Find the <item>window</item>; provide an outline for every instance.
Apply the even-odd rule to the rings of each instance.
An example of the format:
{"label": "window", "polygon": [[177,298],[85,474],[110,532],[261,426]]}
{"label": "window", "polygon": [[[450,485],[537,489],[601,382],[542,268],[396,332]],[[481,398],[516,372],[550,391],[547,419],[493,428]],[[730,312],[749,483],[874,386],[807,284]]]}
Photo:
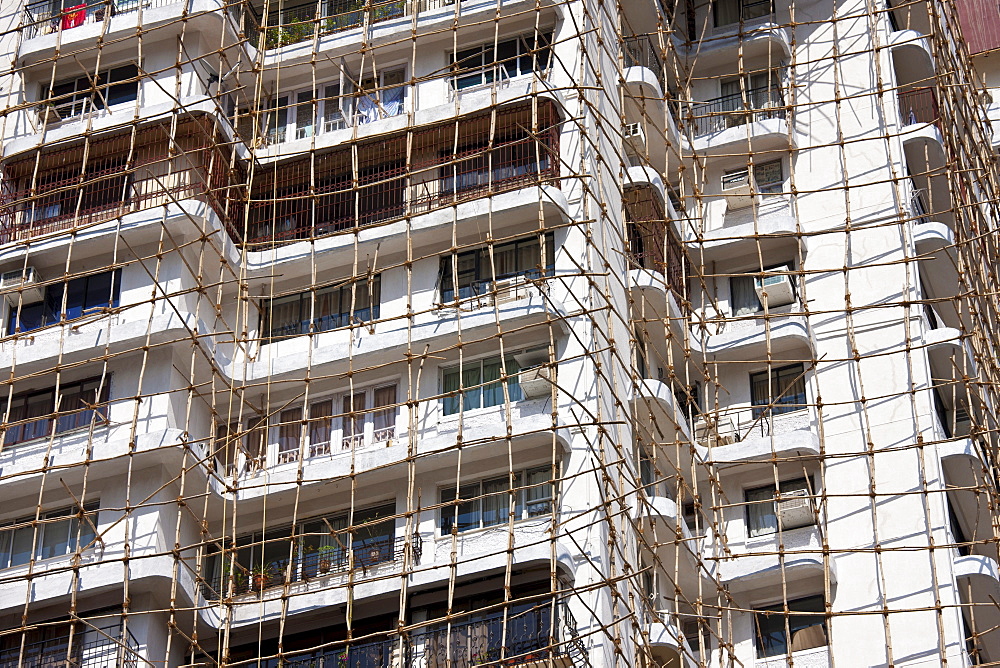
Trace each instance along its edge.
{"label": "window", "polygon": [[[218,595],[227,591],[231,574],[236,595],[282,584],[287,574],[292,582],[330,573],[346,572],[351,568],[366,568],[398,559],[403,548],[395,544],[395,504],[387,504],[356,511],[352,514],[340,514],[327,517],[314,517],[301,523],[297,532],[288,526],[243,535],[236,539],[235,563],[231,564],[232,553],[208,555],[209,584]],[[353,525],[353,531],[347,529]]]}
{"label": "window", "polygon": [[361,80],[357,93],[356,110],[356,122],[360,124],[371,122],[384,118],[392,117],[403,113],[405,100],[406,87],[405,69],[399,68],[381,72]]}
{"label": "window", "polygon": [[[810,525],[815,523],[815,516],[812,502],[810,498],[812,485],[805,477],[780,482],[777,493],[773,485],[744,490],[747,507],[748,536],[753,537],[778,533],[779,527],[783,531]],[[779,504],[781,517],[779,519]]]}
{"label": "window", "polygon": [[[795,294],[794,285],[788,275],[791,270],[790,264],[768,266],[760,272],[756,272],[730,277],[730,292],[732,313],[734,317],[748,316],[764,311],[763,306],[757,293],[757,288],[762,284],[768,286],[786,276],[793,303]],[[772,309],[784,305],[773,296],[768,299]],[[768,294],[772,295],[772,290],[768,289]]]}
{"label": "window", "polygon": [[9,523],[10,528],[5,529],[0,525],[0,569],[26,564],[32,559],[47,559],[75,553],[79,549],[86,549],[95,539],[94,527],[97,523],[97,502],[85,505],[83,518],[78,517],[78,508],[65,508],[41,514],[36,533],[35,516],[28,516]]}
{"label": "window", "polygon": [[778,69],[722,80],[719,101],[719,112],[735,112],[725,114],[725,127],[735,127],[754,121],[764,120],[768,118],[784,118],[784,110],[779,108],[785,105],[779,83],[783,75]]}
{"label": "window", "polygon": [[538,237],[531,237],[501,244],[493,245],[491,254],[489,247],[459,253],[455,256],[447,256],[441,259],[441,301],[447,302],[491,293],[497,281],[519,277],[535,279],[545,276],[551,276],[554,268],[554,245],[552,232],[545,235],[544,264],[542,258],[542,250]]}
{"label": "window", "polygon": [[101,423],[107,420],[109,379],[92,378],[81,382],[61,384],[60,399],[56,417],[56,391],[52,389],[14,395],[11,401],[4,441],[5,446],[48,436],[54,427],[57,434],[75,429],[89,426],[94,419]]}
{"label": "window", "polygon": [[767,16],[773,13],[773,7],[772,0],[717,0],[713,5],[715,27],[721,27]]}
{"label": "window", "polygon": [[787,602],[787,613],[783,604],[754,609],[756,640],[758,658],[763,658],[786,655],[790,653],[820,647],[827,646],[825,616],[826,608],[823,596],[812,596]]}
{"label": "window", "polygon": [[352,281],[264,301],[261,306],[263,313],[262,338],[265,343],[273,340],[315,332],[323,332],[357,323],[369,322],[379,318],[380,306],[380,276],[376,275],[367,280]]}
{"label": "window", "polygon": [[504,384],[500,377],[506,374],[506,388],[511,402],[523,399],[518,377],[519,365],[512,356],[502,362],[499,356],[467,362],[460,366],[445,369],[443,373],[443,389],[447,395],[442,399],[444,415],[450,415],[465,411],[501,405],[505,402]]}
{"label": "window", "polygon": [[[753,192],[760,194],[769,194],[780,193],[783,188],[783,169],[781,159],[753,165]],[[725,171],[722,180],[722,189],[726,190],[747,182],[748,168]]]}
{"label": "window", "polygon": [[508,475],[490,479],[441,490],[441,503],[445,504],[441,510],[440,528],[442,535],[499,525],[507,523],[509,518],[511,497],[514,501],[514,521],[547,515],[551,512],[554,493],[551,467],[542,467],[514,474],[512,489]]}
{"label": "window", "polygon": [[754,420],[765,414],[775,415],[805,409],[806,403],[804,365],[800,363],[774,369],[750,374],[751,398]]}
{"label": "window", "polygon": [[46,287],[43,301],[11,307],[7,325],[7,334],[32,331],[60,321],[71,320],[117,307],[119,303],[120,283],[120,270],[76,278],[67,282],[53,284]]}
{"label": "window", "polygon": [[[301,451],[308,457],[329,455],[336,451],[362,448],[372,444],[388,443],[396,438],[397,402],[397,385],[394,383],[359,389],[354,392],[318,399],[305,406],[284,407],[269,419],[254,417],[247,419],[242,439],[244,454],[244,468],[248,470],[262,469],[269,464],[269,447],[274,446],[271,464],[282,464],[299,461]],[[236,454],[240,444],[239,423],[217,426],[215,441],[216,463],[231,476],[237,467]]]}
{"label": "window", "polygon": [[43,84],[41,98],[51,99],[55,110],[63,120],[78,117],[92,110],[101,110],[114,105],[136,101],[138,92],[138,69],[136,64],[129,64],[107,70],[96,75],[92,79],[90,75],[60,82],[52,86],[50,95]]}
{"label": "window", "polygon": [[341,82],[320,83],[313,87],[292,91],[274,98],[261,108],[255,122],[253,112],[247,108],[239,109],[235,125],[246,143],[253,143],[259,139],[264,144],[280,143],[293,139],[305,139],[327,132],[343,129],[351,125],[350,121],[353,115],[354,97],[349,95],[341,96]]}
{"label": "window", "polygon": [[488,84],[535,72],[543,75],[548,70],[551,34],[528,34],[497,43],[495,49],[493,41],[453,53],[451,64],[453,73],[452,86],[457,90]]}

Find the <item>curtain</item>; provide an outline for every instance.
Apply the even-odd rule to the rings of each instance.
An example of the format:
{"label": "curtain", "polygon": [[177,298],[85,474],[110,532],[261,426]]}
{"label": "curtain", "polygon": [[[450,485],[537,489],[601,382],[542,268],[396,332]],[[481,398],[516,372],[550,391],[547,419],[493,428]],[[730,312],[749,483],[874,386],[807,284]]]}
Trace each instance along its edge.
{"label": "curtain", "polygon": [[[283,410],[280,417],[281,422],[278,439],[279,461],[291,461],[298,458],[297,457],[301,432],[302,408]],[[295,456],[291,455],[295,452]]]}
{"label": "curtain", "polygon": [[374,413],[374,429],[376,442],[382,442],[390,440],[395,436],[397,390],[395,384],[374,390],[374,408],[383,408]]}
{"label": "curtain", "polygon": [[755,280],[753,276],[739,276],[730,278],[732,310],[734,316],[744,316],[751,315],[760,311],[761,307],[755,288]]}
{"label": "curtain", "polygon": [[748,507],[748,536],[753,537],[777,533],[777,521],[774,500],[774,488],[762,488],[747,491],[745,497]]}
{"label": "curtain", "polygon": [[481,407],[482,391],[483,388],[479,387],[482,381],[482,370],[479,362],[474,362],[470,365],[462,370],[462,386],[464,389],[462,396],[463,401],[462,410],[471,410]]}
{"label": "curtain", "polygon": [[504,395],[502,383],[500,381],[502,366],[499,358],[484,361],[482,367],[484,384],[482,393],[483,397],[483,406],[488,407],[500,405],[504,404]]}
{"label": "curtain", "polygon": [[360,392],[353,395],[347,395],[343,397],[343,410],[342,425],[344,444],[345,449],[354,446],[357,438],[363,437],[365,415],[366,397],[364,392]]}
{"label": "curtain", "polygon": [[508,478],[504,477],[483,482],[482,517],[482,526],[491,526],[506,523],[509,516],[509,504],[510,500]]}
{"label": "curtain", "polygon": [[311,404],[309,411],[310,425],[309,432],[310,456],[316,456],[330,453],[330,443],[332,427],[332,417],[333,412],[331,399]]}
{"label": "curtain", "polygon": [[721,27],[731,25],[740,22],[740,11],[742,3],[738,0],[717,0],[714,5],[715,15],[715,27]]}
{"label": "curtain", "polygon": [[289,336],[307,332],[307,323],[301,312],[301,299],[299,295],[271,300],[268,322],[268,337]]}

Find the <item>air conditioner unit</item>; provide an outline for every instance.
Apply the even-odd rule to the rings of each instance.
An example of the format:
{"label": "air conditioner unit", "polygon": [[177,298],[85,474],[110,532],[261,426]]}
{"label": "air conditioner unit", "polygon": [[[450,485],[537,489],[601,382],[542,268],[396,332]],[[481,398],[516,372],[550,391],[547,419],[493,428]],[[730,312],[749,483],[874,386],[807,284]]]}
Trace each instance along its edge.
{"label": "air conditioner unit", "polygon": [[523,276],[516,276],[514,277],[498,280],[494,282],[494,300],[496,304],[500,304],[514,301],[528,297],[528,288],[530,284],[526,280]]}
{"label": "air conditioner unit", "polygon": [[713,432],[710,423],[703,418],[699,418],[695,424],[695,436],[697,441],[705,447],[711,446],[716,447],[734,444],[737,439],[736,428],[732,418],[721,418],[714,423],[715,429]]}
{"label": "air conditioner unit", "polygon": [[776,502],[776,513],[780,529],[785,531],[814,524],[815,520],[811,500],[807,489],[799,489],[781,492],[781,500]]}
{"label": "air conditioner unit", "polygon": [[[762,305],[771,308],[782,306],[793,303],[795,298],[794,291],[790,277],[785,273],[781,274],[755,278],[755,291]],[[768,270],[769,272],[788,272],[789,268],[785,265]]]}
{"label": "air conditioner unit", "polygon": [[549,396],[551,392],[552,377],[554,371],[552,367],[548,366],[536,366],[522,370],[519,375],[519,385],[523,394],[527,398],[539,398]]}
{"label": "air conditioner unit", "polygon": [[623,138],[627,146],[631,148],[636,154],[643,155],[646,153],[646,137],[641,123],[628,123],[623,126]]}
{"label": "air conditioner unit", "polygon": [[745,208],[751,206],[753,202],[753,198],[751,192],[748,169],[725,174],[722,179],[722,190],[723,194],[726,198],[728,208],[733,209]]}
{"label": "air conditioner unit", "polygon": [[40,301],[44,298],[43,289],[40,284],[41,279],[35,268],[29,266],[22,270],[11,271],[0,274],[0,291],[4,292],[8,302],[16,305],[20,299],[24,303],[32,303]]}

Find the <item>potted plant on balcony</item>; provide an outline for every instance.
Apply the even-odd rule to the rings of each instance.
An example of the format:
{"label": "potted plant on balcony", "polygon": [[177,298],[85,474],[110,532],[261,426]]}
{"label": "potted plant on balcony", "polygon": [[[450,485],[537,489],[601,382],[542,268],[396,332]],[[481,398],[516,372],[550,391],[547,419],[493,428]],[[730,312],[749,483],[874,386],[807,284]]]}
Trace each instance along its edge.
{"label": "potted plant on balcony", "polygon": [[250,580],[255,591],[260,591],[266,588],[274,577],[278,574],[277,570],[273,564],[267,564],[263,566],[251,569],[250,574]]}
{"label": "potted plant on balcony", "polygon": [[335,549],[333,546],[328,545],[324,545],[318,548],[318,568],[320,573],[323,574],[327,573],[331,570],[334,557]]}

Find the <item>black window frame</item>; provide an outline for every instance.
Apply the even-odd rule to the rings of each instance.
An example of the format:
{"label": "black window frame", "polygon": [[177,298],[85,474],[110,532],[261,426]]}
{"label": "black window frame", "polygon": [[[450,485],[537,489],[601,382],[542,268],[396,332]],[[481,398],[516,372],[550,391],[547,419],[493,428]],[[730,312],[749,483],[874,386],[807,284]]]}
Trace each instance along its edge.
{"label": "black window frame", "polygon": [[[749,377],[752,412],[754,420],[766,415],[773,416],[808,409],[808,402],[805,364],[800,362],[750,373]],[[772,388],[766,397],[756,392],[754,387],[761,387],[766,394],[766,388]],[[800,389],[793,394],[788,392],[793,383],[800,385]],[[787,379],[788,383],[784,384],[782,379]]]}
{"label": "black window frame", "polygon": [[[500,497],[508,503],[500,505],[509,510],[509,501],[512,491],[515,496],[515,522],[549,516],[558,495],[558,481],[550,464],[515,471],[512,488],[509,475],[485,478],[439,489],[439,498],[442,505],[439,515],[438,530],[441,536],[447,536],[453,533],[461,533],[505,525],[509,519],[508,513],[502,512],[492,513],[483,506],[488,497]],[[477,520],[475,525],[463,525],[458,522],[463,513],[463,507],[468,514],[475,513]],[[547,490],[549,494],[531,498],[532,490]],[[531,482],[531,476],[540,474],[548,479],[543,482]],[[497,489],[488,492],[486,486],[492,484],[500,484]],[[487,516],[493,514],[493,519],[488,521]]]}
{"label": "black window frame", "polygon": [[[785,604],[757,607],[753,607],[756,656],[759,660],[779,656],[783,656],[795,651],[791,646],[794,642],[794,635],[799,631],[821,625],[827,641],[823,646],[830,644],[826,622],[826,604],[824,595],[814,595],[795,599],[786,602],[789,614],[785,614]],[[818,608],[818,610],[800,609],[808,607]],[[787,638],[787,633],[791,634],[793,638]],[[786,633],[786,617],[788,629]]]}
{"label": "black window frame", "polygon": [[[120,305],[121,277],[121,268],[106,272],[101,272],[47,285],[42,300],[34,302],[11,305],[8,313],[6,331],[8,336],[37,330],[51,325],[75,320],[116,308]],[[39,316],[37,323],[25,325],[26,315],[37,312]],[[75,295],[80,295],[81,301],[77,303]]]}
{"label": "black window frame", "polygon": [[[52,388],[15,394],[10,399],[10,410],[4,431],[3,444],[9,446],[49,436],[54,432],[58,434],[88,427],[96,417],[98,425],[108,423],[111,378],[96,376],[74,382],[62,384],[59,389],[60,402],[59,411],[56,413],[56,389]],[[37,406],[45,397],[44,413],[29,417],[28,407],[33,404]],[[23,408],[22,416],[15,415],[19,402]],[[86,395],[91,392],[96,401],[89,401]],[[66,404],[75,401],[76,405],[68,408]]]}
{"label": "black window frame", "polygon": [[[548,231],[544,236],[545,258],[542,266],[542,244],[538,234],[499,243],[493,245],[494,256],[511,248],[520,260],[520,251],[533,245],[538,248],[537,263],[530,267],[519,267],[515,271],[499,274],[494,277],[489,245],[441,257],[438,285],[441,303],[445,304],[491,293],[495,282],[520,276],[530,279],[537,279],[554,275],[555,255],[554,234]],[[471,261],[471,269],[463,269],[463,262]],[[457,282],[458,290],[454,289]]]}
{"label": "black window frame", "polygon": [[495,42],[482,43],[449,53],[449,66],[452,72],[450,83],[452,90],[457,91],[488,85],[496,82],[498,73],[501,69],[505,73],[500,79],[508,79],[533,73],[547,74],[550,64],[553,32],[532,32],[514,36]]}
{"label": "black window frame", "polygon": [[[303,335],[310,333],[325,332],[347,327],[351,325],[369,324],[380,318],[381,292],[381,274],[375,274],[370,277],[366,277],[330,284],[311,290],[261,300],[260,331],[262,344]],[[275,305],[293,301],[297,298],[299,315],[296,326],[291,320],[276,332],[272,322]],[[317,294],[327,290],[336,291],[337,311],[312,317],[312,304]],[[368,306],[356,309],[359,294],[370,297]]]}
{"label": "black window frame", "polygon": [[[96,110],[101,110],[120,104],[134,102],[138,99],[139,85],[139,69],[137,63],[132,62],[106,68],[93,75],[87,74],[83,76],[64,79],[54,83],[50,89],[47,83],[41,85],[41,99],[54,101],[49,104],[59,112],[62,120],[74,119]],[[64,115],[65,110],[71,112]]]}

